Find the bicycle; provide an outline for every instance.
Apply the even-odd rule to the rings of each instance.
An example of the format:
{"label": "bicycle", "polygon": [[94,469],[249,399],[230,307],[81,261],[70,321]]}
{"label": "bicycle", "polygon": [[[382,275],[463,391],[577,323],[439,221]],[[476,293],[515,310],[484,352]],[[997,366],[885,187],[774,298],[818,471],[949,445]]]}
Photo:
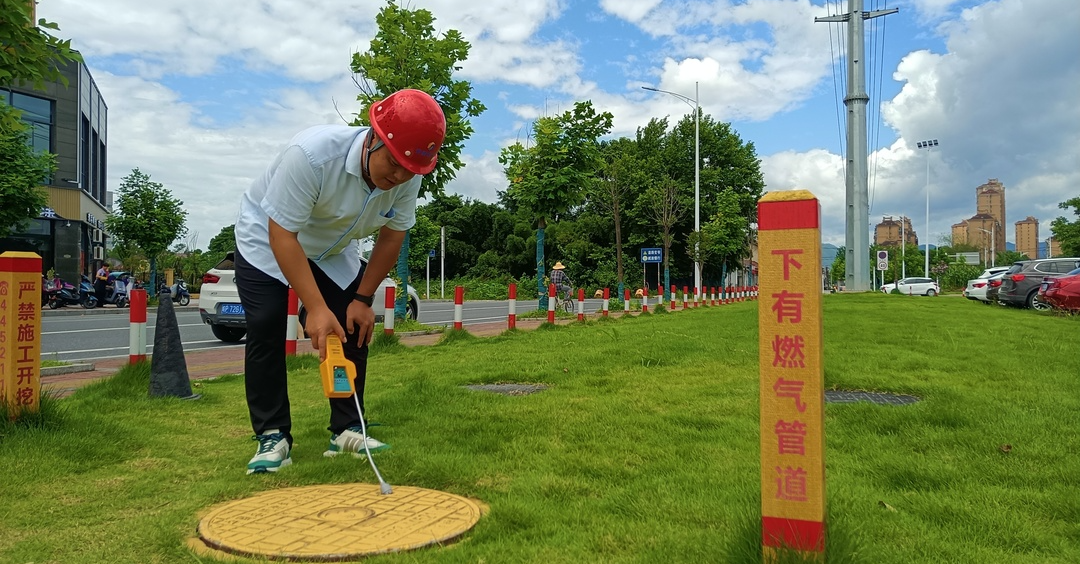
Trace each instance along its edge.
{"label": "bicycle", "polygon": [[556,298],[556,310],[568,313],[576,313],[576,301],[573,297],[573,291],[572,289],[562,293],[557,293]]}

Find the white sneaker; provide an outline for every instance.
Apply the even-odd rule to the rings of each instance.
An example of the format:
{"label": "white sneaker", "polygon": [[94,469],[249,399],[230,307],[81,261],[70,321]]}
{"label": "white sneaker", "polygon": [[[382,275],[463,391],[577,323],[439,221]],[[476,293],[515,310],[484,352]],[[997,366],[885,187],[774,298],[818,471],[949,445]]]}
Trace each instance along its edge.
{"label": "white sneaker", "polygon": [[270,429],[263,434],[252,437],[259,443],[256,455],[248,462],[246,474],[276,472],[281,468],[291,464],[290,447],[286,436],[277,429]]}
{"label": "white sneaker", "polygon": [[361,457],[366,455],[364,446],[366,441],[368,451],[372,453],[383,452],[391,447],[371,437],[365,437],[358,425],[347,429],[340,434],[332,434],[328,449],[323,455],[327,457],[332,457],[342,453],[349,453],[356,457]]}

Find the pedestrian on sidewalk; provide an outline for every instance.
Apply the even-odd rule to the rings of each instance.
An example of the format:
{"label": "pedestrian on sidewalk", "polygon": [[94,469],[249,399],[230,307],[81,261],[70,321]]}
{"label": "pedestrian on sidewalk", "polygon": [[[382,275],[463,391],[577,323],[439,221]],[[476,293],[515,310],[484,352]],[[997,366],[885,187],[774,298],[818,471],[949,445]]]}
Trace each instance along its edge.
{"label": "pedestrian on sidewalk", "polygon": [[[345,356],[356,365],[355,394],[362,410],[369,342],[374,326],[373,298],[378,287],[397,260],[407,230],[415,224],[415,207],[423,175],[433,172],[445,133],[445,118],[439,105],[428,93],[409,89],[396,92],[369,108],[370,127],[330,125],[312,127],[297,134],[243,196],[236,228],[235,278],[246,317],[245,378],[247,405],[258,449],[246,468],[248,473],[274,472],[291,463],[292,427],[286,377],[285,350],[288,286],[292,286],[305,307],[304,329],[324,360],[327,336],[333,332],[343,343]],[[363,453],[365,444],[373,453],[390,447],[362,432],[360,411],[351,397],[330,399],[330,443],[325,455]],[[358,240],[379,233],[365,270],[360,264]]]}

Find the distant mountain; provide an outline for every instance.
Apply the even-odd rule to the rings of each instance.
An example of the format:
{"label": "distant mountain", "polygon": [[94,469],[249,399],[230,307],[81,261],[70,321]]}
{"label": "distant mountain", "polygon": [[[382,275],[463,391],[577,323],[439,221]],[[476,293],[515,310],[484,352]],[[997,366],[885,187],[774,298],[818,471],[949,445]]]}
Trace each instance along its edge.
{"label": "distant mountain", "polygon": [[839,247],[835,245],[827,243],[822,243],[822,267],[830,267],[834,261],[835,257],[839,250]]}

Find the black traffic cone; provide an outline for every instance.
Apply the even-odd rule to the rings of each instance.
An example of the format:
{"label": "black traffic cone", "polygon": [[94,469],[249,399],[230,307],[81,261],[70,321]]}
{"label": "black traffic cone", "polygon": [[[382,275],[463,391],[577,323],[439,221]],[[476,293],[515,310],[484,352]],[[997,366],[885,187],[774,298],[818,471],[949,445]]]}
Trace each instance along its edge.
{"label": "black traffic cone", "polygon": [[164,289],[158,293],[159,303],[158,307],[151,365],[149,392],[150,397],[178,397],[182,399],[198,399],[202,394],[193,394],[188,373],[180,335],[171,295],[168,289]]}

